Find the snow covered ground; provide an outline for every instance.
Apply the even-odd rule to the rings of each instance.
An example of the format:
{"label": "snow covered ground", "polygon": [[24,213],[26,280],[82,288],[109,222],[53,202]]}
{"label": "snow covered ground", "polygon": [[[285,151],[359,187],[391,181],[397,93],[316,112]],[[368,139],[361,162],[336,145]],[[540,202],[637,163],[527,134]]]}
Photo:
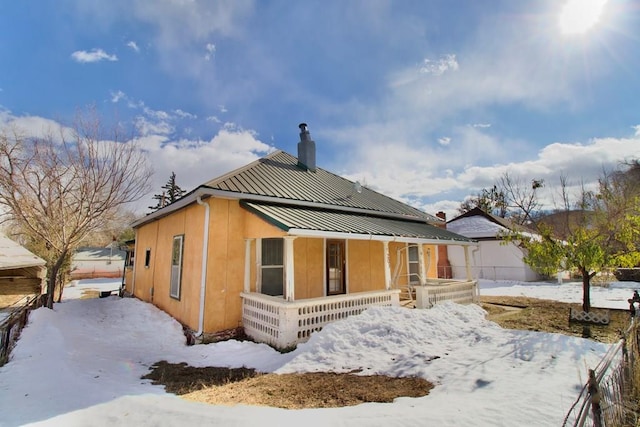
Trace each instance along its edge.
{"label": "snow covered ground", "polygon": [[[479,307],[446,303],[429,310],[412,310],[400,308],[375,308],[324,328],[294,352],[283,355],[262,344],[234,341],[186,347],[180,325],[155,307],[134,299],[102,298],[79,300],[82,288],[117,289],[119,281],[81,281],[65,291],[64,303],[56,304],[53,311],[41,308],[33,312],[9,363],[0,369],[0,426],[35,425],[60,426],[173,426],[206,424],[240,426],[390,426],[558,426],[584,384],[587,367],[593,367],[609,346],[587,340],[555,334],[506,330],[484,319],[484,313]],[[351,371],[362,368],[362,375],[421,376],[437,384],[429,395],[421,398],[400,398],[391,404],[372,403],[346,408],[294,410],[246,406],[215,406],[185,401],[140,378],[158,360],[201,366],[252,367],[264,372]],[[580,283],[553,284],[481,281],[482,295],[520,295],[574,302],[581,302]],[[637,283],[617,283],[607,288],[593,288],[592,306],[625,308]]]}
{"label": "snow covered ground", "polygon": [[111,292],[115,294],[120,290],[122,283],[122,279],[104,278],[99,278],[95,279],[73,280],[65,287],[63,294],[63,300],[72,299],[79,299],[86,293],[93,291],[98,292]]}

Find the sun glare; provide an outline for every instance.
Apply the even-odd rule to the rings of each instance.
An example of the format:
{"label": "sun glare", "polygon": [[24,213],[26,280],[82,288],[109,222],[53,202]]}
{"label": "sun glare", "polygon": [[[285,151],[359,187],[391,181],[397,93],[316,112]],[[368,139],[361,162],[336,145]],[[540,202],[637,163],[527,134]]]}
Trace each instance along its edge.
{"label": "sun glare", "polygon": [[562,9],[559,21],[560,29],[563,34],[580,34],[584,33],[597,24],[599,20],[607,0],[569,0]]}

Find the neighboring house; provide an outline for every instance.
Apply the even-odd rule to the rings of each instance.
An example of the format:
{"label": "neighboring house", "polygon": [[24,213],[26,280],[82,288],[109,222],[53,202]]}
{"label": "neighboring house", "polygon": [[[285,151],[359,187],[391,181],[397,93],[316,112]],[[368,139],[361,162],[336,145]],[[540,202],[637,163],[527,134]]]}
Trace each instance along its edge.
{"label": "neighboring house", "polygon": [[46,275],[45,261],[32,253],[17,243],[0,233],[0,310],[6,309],[19,303],[29,297],[42,294],[44,288]]}
{"label": "neighboring house", "polygon": [[201,185],[177,201],[135,222],[135,264],[131,282],[127,281],[126,292],[157,306],[181,322],[197,339],[232,333],[242,328],[248,336],[279,348],[287,348],[306,340],[312,332],[335,320],[359,313],[373,305],[399,305],[401,289],[417,288],[416,304],[426,306],[446,298],[472,302],[477,294],[477,287],[470,274],[462,281],[442,283],[437,274],[438,245],[458,245],[464,250],[476,242],[443,229],[444,221],[316,166],[315,148],[305,124],[301,124],[297,158],[283,151],[276,151],[239,169]]}
{"label": "neighboring house", "polygon": [[115,243],[106,247],[81,247],[74,252],[71,262],[71,279],[96,278],[102,278],[119,277],[123,276],[123,272],[125,261],[126,251],[121,249]]}
{"label": "neighboring house", "polygon": [[[504,243],[504,235],[515,229],[516,225],[507,219],[490,214],[479,208],[475,208],[447,222],[447,229],[453,232],[478,241],[478,247],[472,251],[473,276],[480,279],[501,280],[533,281],[542,279],[541,275],[532,270],[523,260],[525,254],[524,250],[516,242]],[[449,260],[452,265],[453,277],[466,277],[465,254],[457,248],[451,246],[448,251]]]}

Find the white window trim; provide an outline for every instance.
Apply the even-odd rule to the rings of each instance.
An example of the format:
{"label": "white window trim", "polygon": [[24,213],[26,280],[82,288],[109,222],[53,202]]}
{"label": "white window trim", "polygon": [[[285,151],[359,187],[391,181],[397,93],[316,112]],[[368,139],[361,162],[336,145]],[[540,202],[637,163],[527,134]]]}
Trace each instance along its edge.
{"label": "white window trim", "polygon": [[258,293],[262,293],[262,273],[263,269],[268,268],[283,268],[283,294],[278,296],[286,297],[285,296],[286,280],[285,276],[286,268],[286,250],[285,245],[284,238],[280,237],[275,237],[272,239],[279,239],[283,240],[283,265],[270,265],[266,267],[262,265],[262,238],[255,239],[257,240],[256,249],[256,263],[257,267],[256,282],[256,289]]}
{"label": "white window trim", "polygon": [[[184,234],[173,236],[172,244],[171,267],[170,284],[169,289],[170,293],[170,297],[179,300],[181,295],[182,273],[183,267],[184,245]],[[178,280],[176,288],[177,292],[174,293],[174,289],[173,277],[174,279],[173,270],[173,250],[176,240],[180,240],[180,247],[179,272],[177,280]]]}
{"label": "white window trim", "polygon": [[[343,269],[347,270],[349,265],[349,256],[348,258],[349,250],[348,251],[349,239],[344,239],[324,238],[323,241],[323,296],[326,297],[328,296],[327,281],[327,260],[326,256],[327,250],[327,240],[340,240],[344,241],[345,245],[345,255],[344,253],[345,261],[345,268]],[[345,270],[345,294],[345,295],[349,294],[349,277]]]}

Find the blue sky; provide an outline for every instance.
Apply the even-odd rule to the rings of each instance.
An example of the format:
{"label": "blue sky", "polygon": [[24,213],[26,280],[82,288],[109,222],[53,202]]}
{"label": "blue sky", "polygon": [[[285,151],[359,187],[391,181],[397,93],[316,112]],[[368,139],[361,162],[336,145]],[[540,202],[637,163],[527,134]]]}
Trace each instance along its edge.
{"label": "blue sky", "polygon": [[[581,21],[589,2],[604,3],[597,23],[580,33],[560,21],[567,0],[490,1],[457,0],[401,1],[308,0],[304,1],[42,0],[5,2],[0,8],[0,123],[13,122],[33,132],[71,122],[77,110],[95,104],[105,121],[118,120],[136,130],[154,168],[153,186],[156,193],[174,170],[181,187],[188,189],[279,148],[295,155],[300,122],[306,122],[318,149],[318,165],[431,212],[443,210],[451,215],[465,197],[493,184],[505,171],[526,179],[545,179],[549,188],[548,201],[552,204],[551,188],[563,173],[576,183],[593,183],[604,168],[614,167],[622,160],[640,157],[640,4],[630,0],[582,0],[577,12],[569,15],[569,22]],[[152,193],[138,204],[144,208],[152,204]]]}

